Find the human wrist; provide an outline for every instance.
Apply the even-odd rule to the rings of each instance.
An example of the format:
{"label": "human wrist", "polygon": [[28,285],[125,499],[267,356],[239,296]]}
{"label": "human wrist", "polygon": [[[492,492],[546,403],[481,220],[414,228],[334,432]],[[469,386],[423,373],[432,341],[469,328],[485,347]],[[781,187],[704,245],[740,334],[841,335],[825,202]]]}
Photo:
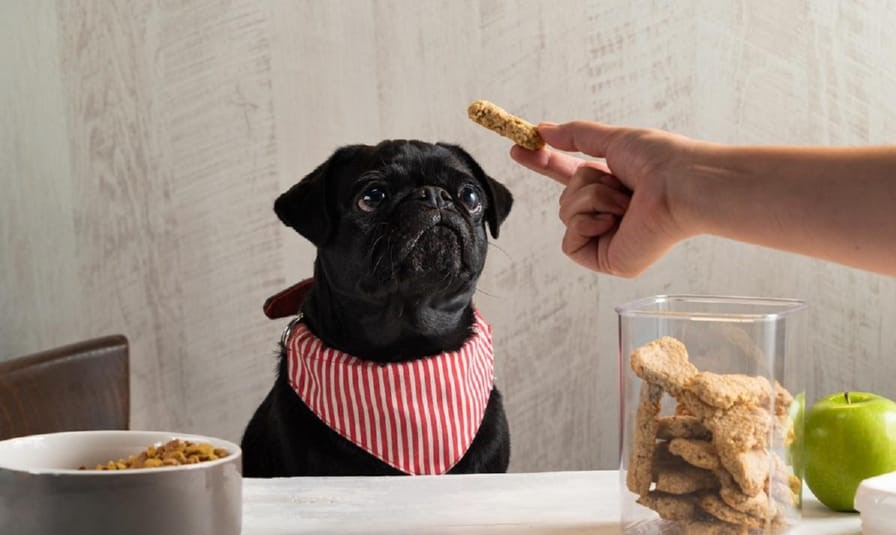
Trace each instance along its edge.
{"label": "human wrist", "polygon": [[705,200],[703,193],[705,186],[707,170],[716,163],[710,163],[712,151],[711,144],[700,141],[688,139],[681,148],[677,162],[667,168],[666,179],[666,186],[668,209],[673,222],[683,240],[706,232],[705,209],[702,205]]}
{"label": "human wrist", "polygon": [[749,171],[738,164],[742,161],[739,147],[725,145],[702,141],[690,140],[684,151],[681,163],[677,168],[670,192],[670,213],[686,238],[702,234],[718,234],[718,217],[726,211],[724,206],[732,200],[728,190],[739,177],[743,177]]}

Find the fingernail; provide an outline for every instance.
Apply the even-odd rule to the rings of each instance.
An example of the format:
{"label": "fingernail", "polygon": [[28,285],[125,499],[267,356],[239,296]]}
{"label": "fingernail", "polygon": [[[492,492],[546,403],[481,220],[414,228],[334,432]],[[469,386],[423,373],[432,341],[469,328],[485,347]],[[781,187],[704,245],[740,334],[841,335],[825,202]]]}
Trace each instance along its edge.
{"label": "fingernail", "polygon": [[547,121],[543,121],[539,123],[538,122],[537,128],[553,128],[558,126],[558,123]]}

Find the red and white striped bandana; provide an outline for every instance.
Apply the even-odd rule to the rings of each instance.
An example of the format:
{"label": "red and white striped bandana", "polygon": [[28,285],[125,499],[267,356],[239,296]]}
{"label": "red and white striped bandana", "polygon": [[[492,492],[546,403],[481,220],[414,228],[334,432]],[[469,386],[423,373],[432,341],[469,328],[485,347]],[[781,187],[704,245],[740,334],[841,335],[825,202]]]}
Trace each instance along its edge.
{"label": "red and white striped bandana", "polygon": [[452,468],[467,451],[480,426],[494,381],[494,363],[491,328],[477,311],[473,335],[459,350],[399,363],[382,364],[365,361],[326,346],[300,322],[292,330],[286,343],[290,384],[306,405],[327,425],[342,436],[396,469],[412,475],[443,474]]}

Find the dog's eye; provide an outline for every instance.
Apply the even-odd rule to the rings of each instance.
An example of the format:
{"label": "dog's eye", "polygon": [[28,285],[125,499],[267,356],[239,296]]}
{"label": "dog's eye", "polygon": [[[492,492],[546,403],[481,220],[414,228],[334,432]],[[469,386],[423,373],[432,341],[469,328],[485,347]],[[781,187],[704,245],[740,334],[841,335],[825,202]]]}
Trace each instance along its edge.
{"label": "dog's eye", "polygon": [[358,208],[365,212],[371,212],[375,210],[386,200],[387,196],[386,192],[382,189],[378,187],[372,187],[363,192],[363,193],[359,198],[357,202]]}
{"label": "dog's eye", "polygon": [[466,184],[460,191],[460,200],[469,212],[475,214],[482,210],[482,204],[478,193],[474,187]]}

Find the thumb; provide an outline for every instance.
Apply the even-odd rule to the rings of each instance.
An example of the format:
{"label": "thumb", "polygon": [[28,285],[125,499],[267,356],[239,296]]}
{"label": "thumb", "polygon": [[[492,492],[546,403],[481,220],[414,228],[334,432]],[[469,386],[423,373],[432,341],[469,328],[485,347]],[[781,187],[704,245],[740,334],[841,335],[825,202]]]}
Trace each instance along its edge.
{"label": "thumb", "polygon": [[569,123],[559,124],[544,122],[540,123],[537,127],[539,133],[546,143],[558,149],[566,151],[575,151],[597,157],[605,157],[610,144],[615,137],[623,132],[624,128],[595,122],[581,121],[574,121]]}

